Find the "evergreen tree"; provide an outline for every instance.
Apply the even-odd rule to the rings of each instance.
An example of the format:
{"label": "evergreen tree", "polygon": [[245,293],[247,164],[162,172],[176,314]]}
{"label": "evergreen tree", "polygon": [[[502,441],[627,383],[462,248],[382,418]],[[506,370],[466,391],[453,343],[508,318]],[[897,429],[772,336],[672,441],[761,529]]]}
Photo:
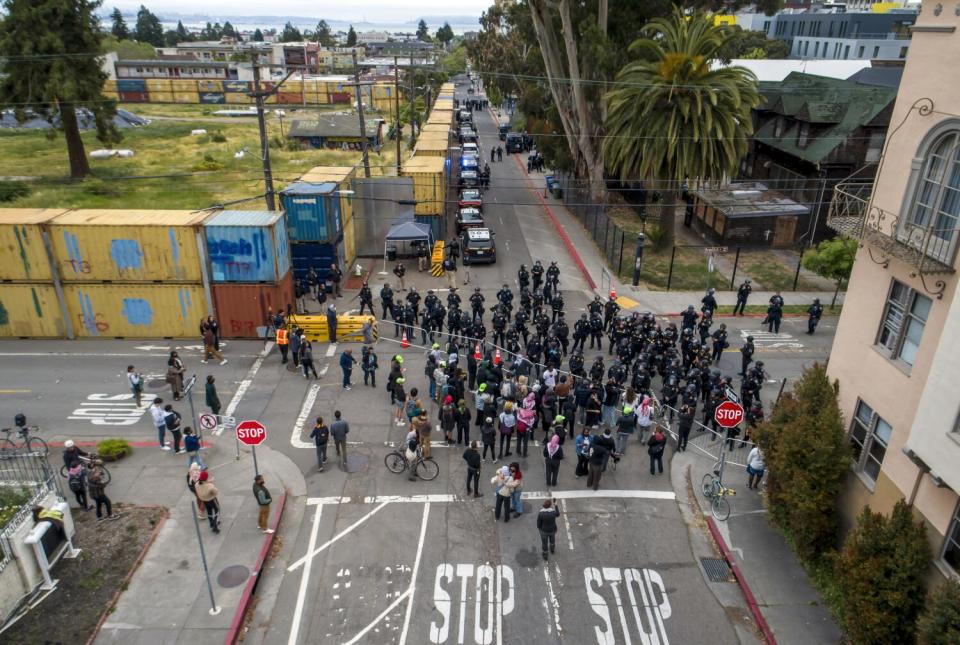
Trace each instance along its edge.
{"label": "evergreen tree", "polygon": [[280,38],[280,42],[298,42],[303,40],[303,37],[299,29],[293,26],[291,22],[287,22],[284,27],[283,31]]}
{"label": "evergreen tree", "polygon": [[917,618],[925,603],[924,578],[930,563],[930,550],[924,525],[914,521],[911,510],[903,499],[896,503],[890,516],[872,512],[869,506],[863,509],[856,527],[848,536],[836,561],[835,570],[836,582],[842,598],[841,618],[845,633],[851,643],[914,643]]}
{"label": "evergreen tree", "polygon": [[226,21],[222,28],[222,35],[229,37],[236,38],[238,35],[235,29],[229,21]]}
{"label": "evergreen tree", "polygon": [[176,35],[179,42],[189,42],[193,40],[193,36],[185,27],[182,22],[183,21],[178,21],[176,31]]}
{"label": "evergreen tree", "polygon": [[142,5],[138,11],[135,32],[135,39],[140,42],[148,43],[156,47],[160,47],[164,45],[164,36],[162,26],[157,16],[148,10],[145,6]]}
{"label": "evergreen tree", "polygon": [[424,19],[420,19],[417,30],[416,35],[418,40],[425,42],[430,42],[431,40],[429,33],[429,29]]}
{"label": "evergreen tree", "polygon": [[117,40],[126,40],[130,38],[130,32],[128,27],[119,8],[115,7],[111,15],[112,24],[111,33]]}
{"label": "evergreen tree", "polygon": [[335,43],[328,23],[324,20],[320,20],[317,25],[314,37],[319,44],[324,47],[331,47]]}
{"label": "evergreen tree", "polygon": [[352,25],[350,25],[347,36],[346,45],[351,48],[357,44],[357,35]]}
{"label": "evergreen tree", "polygon": [[213,26],[214,39],[219,40],[225,35],[222,27],[218,21]]}
{"label": "evergreen tree", "polygon": [[4,4],[5,17],[0,24],[0,104],[13,109],[17,120],[25,120],[27,108],[44,115],[51,124],[64,132],[72,178],[81,178],[89,174],[90,170],[76,116],[76,106],[81,105],[93,113],[98,140],[107,145],[115,145],[122,137],[113,122],[116,107],[113,101],[104,101],[101,92],[107,75],[100,67],[99,60],[89,53],[101,51],[103,37],[96,11],[100,5],[100,1],[80,0],[7,0]]}
{"label": "evergreen tree", "polygon": [[445,45],[449,43],[453,40],[454,34],[452,29],[449,24],[450,23],[445,22],[443,26],[437,30],[436,35],[437,40]]}
{"label": "evergreen tree", "polygon": [[264,40],[263,34],[259,28],[257,28],[254,33],[251,39],[255,42],[263,42]]}
{"label": "evergreen tree", "polygon": [[956,580],[947,580],[939,585],[928,597],[925,610],[918,621],[918,630],[917,636],[919,645],[954,645],[960,642],[960,583]]}

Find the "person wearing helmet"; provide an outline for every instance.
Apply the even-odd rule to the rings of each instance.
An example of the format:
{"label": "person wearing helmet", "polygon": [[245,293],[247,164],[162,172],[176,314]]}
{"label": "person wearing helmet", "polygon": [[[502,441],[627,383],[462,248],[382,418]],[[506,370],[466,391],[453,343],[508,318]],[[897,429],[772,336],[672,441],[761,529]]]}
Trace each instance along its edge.
{"label": "person wearing helmet", "polygon": [[817,325],[822,317],[823,309],[819,299],[814,299],[812,305],[807,309],[808,317],[808,329],[807,334],[812,335],[815,331]]}
{"label": "person wearing helmet", "polygon": [[753,336],[748,336],[744,344],[740,350],[742,357],[742,361],[740,375],[745,378],[747,374],[747,369],[752,361],[752,357],[755,351]]}
{"label": "person wearing helmet", "polygon": [[744,310],[749,296],[752,291],[751,279],[747,279],[738,286],[736,303],[733,310],[733,315],[738,315],[738,310],[741,317],[744,313]]}
{"label": "person wearing helmet", "polygon": [[77,446],[73,440],[67,439],[64,444],[64,449],[62,455],[64,465],[67,471],[68,471],[76,465],[81,462],[81,458],[89,458],[89,454]]}
{"label": "person wearing helmet", "polygon": [[617,457],[625,454],[629,437],[634,433],[637,423],[637,418],[632,407],[626,404],[622,409],[622,413],[616,422],[617,427],[616,448]]}

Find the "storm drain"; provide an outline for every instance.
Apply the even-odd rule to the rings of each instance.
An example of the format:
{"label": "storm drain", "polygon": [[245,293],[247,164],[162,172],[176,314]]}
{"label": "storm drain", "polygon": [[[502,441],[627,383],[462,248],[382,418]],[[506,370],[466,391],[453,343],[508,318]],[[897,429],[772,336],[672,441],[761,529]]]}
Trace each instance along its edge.
{"label": "storm drain", "polygon": [[232,565],[223,569],[217,577],[217,581],[220,586],[224,588],[236,587],[246,582],[250,576],[250,570],[246,567],[242,565]]}
{"label": "storm drain", "polygon": [[709,580],[713,582],[726,582],[730,580],[731,572],[730,566],[724,559],[710,558],[702,558],[700,560],[703,567],[707,574]]}

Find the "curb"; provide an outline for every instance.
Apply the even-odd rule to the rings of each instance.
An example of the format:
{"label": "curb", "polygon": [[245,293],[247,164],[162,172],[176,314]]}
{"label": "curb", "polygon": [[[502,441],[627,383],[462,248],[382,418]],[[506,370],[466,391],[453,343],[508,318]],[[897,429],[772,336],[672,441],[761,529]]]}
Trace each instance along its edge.
{"label": "curb", "polygon": [[[758,318],[765,317],[767,314],[756,313],[737,315],[730,313],[719,313],[712,316],[713,319],[722,318]],[[782,314],[782,318],[804,318],[809,315],[802,313],[792,313],[790,314]],[[659,314],[668,317],[681,317],[684,312],[673,312],[669,313]]]}
{"label": "curb", "polygon": [[[138,447],[143,448],[151,447],[154,448],[158,448],[158,441],[154,440],[155,441],[148,441],[128,442],[130,447],[134,448]],[[75,446],[80,447],[95,447],[100,443],[96,441],[75,441]],[[48,447],[53,448],[64,448],[64,442],[51,442],[47,442]],[[202,448],[210,448],[214,443],[205,439],[202,443]]]}
{"label": "curb", "polygon": [[[245,586],[225,641],[225,645],[234,645],[239,637],[244,618],[253,596],[253,591],[258,582],[268,554],[276,536],[276,532],[266,536],[252,573]],[[271,527],[276,531],[283,513],[287,496],[285,491],[280,499]]]}
{"label": "curb", "polygon": [[154,527],[149,538],[140,551],[130,570],[121,582],[120,588],[115,591],[109,600],[96,625],[90,637],[86,640],[85,645],[90,645],[95,641],[108,617],[112,612],[120,596],[127,587],[134,574],[138,569],[145,557],[148,551],[155,541],[166,520],[169,516],[169,510],[164,507],[159,507],[163,511],[160,519]]}
{"label": "curb", "polygon": [[720,533],[714,518],[706,517],[707,525],[713,538],[732,571],[740,587],[752,615],[764,637],[764,639],[768,645],[777,645],[776,638],[761,612],[758,604],[752,591],[749,586],[743,573],[737,564],[728,546]]}

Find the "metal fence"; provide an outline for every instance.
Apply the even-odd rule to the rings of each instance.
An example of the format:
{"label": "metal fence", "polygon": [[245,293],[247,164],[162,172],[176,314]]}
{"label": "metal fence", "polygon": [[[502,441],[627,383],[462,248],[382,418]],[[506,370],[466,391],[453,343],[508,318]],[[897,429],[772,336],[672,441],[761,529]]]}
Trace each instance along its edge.
{"label": "metal fence", "polygon": [[51,493],[64,500],[58,475],[49,462],[46,455],[37,452],[29,453],[21,451],[5,451],[0,457],[0,508],[0,514],[5,515],[12,510],[12,515],[0,529],[0,547],[3,551],[0,555],[0,572],[4,569],[13,558],[13,549],[10,538],[31,515],[31,508]]}
{"label": "metal fence", "polygon": [[[721,451],[725,448],[725,463],[737,466],[746,467],[747,457],[750,451],[756,444],[752,441],[746,440],[746,435],[741,431],[742,437],[728,438],[726,434],[718,432],[695,419],[687,443],[687,449],[716,462],[720,460]],[[679,439],[679,435],[676,428],[677,410],[662,404],[658,404],[657,424],[671,437],[676,445]]]}

